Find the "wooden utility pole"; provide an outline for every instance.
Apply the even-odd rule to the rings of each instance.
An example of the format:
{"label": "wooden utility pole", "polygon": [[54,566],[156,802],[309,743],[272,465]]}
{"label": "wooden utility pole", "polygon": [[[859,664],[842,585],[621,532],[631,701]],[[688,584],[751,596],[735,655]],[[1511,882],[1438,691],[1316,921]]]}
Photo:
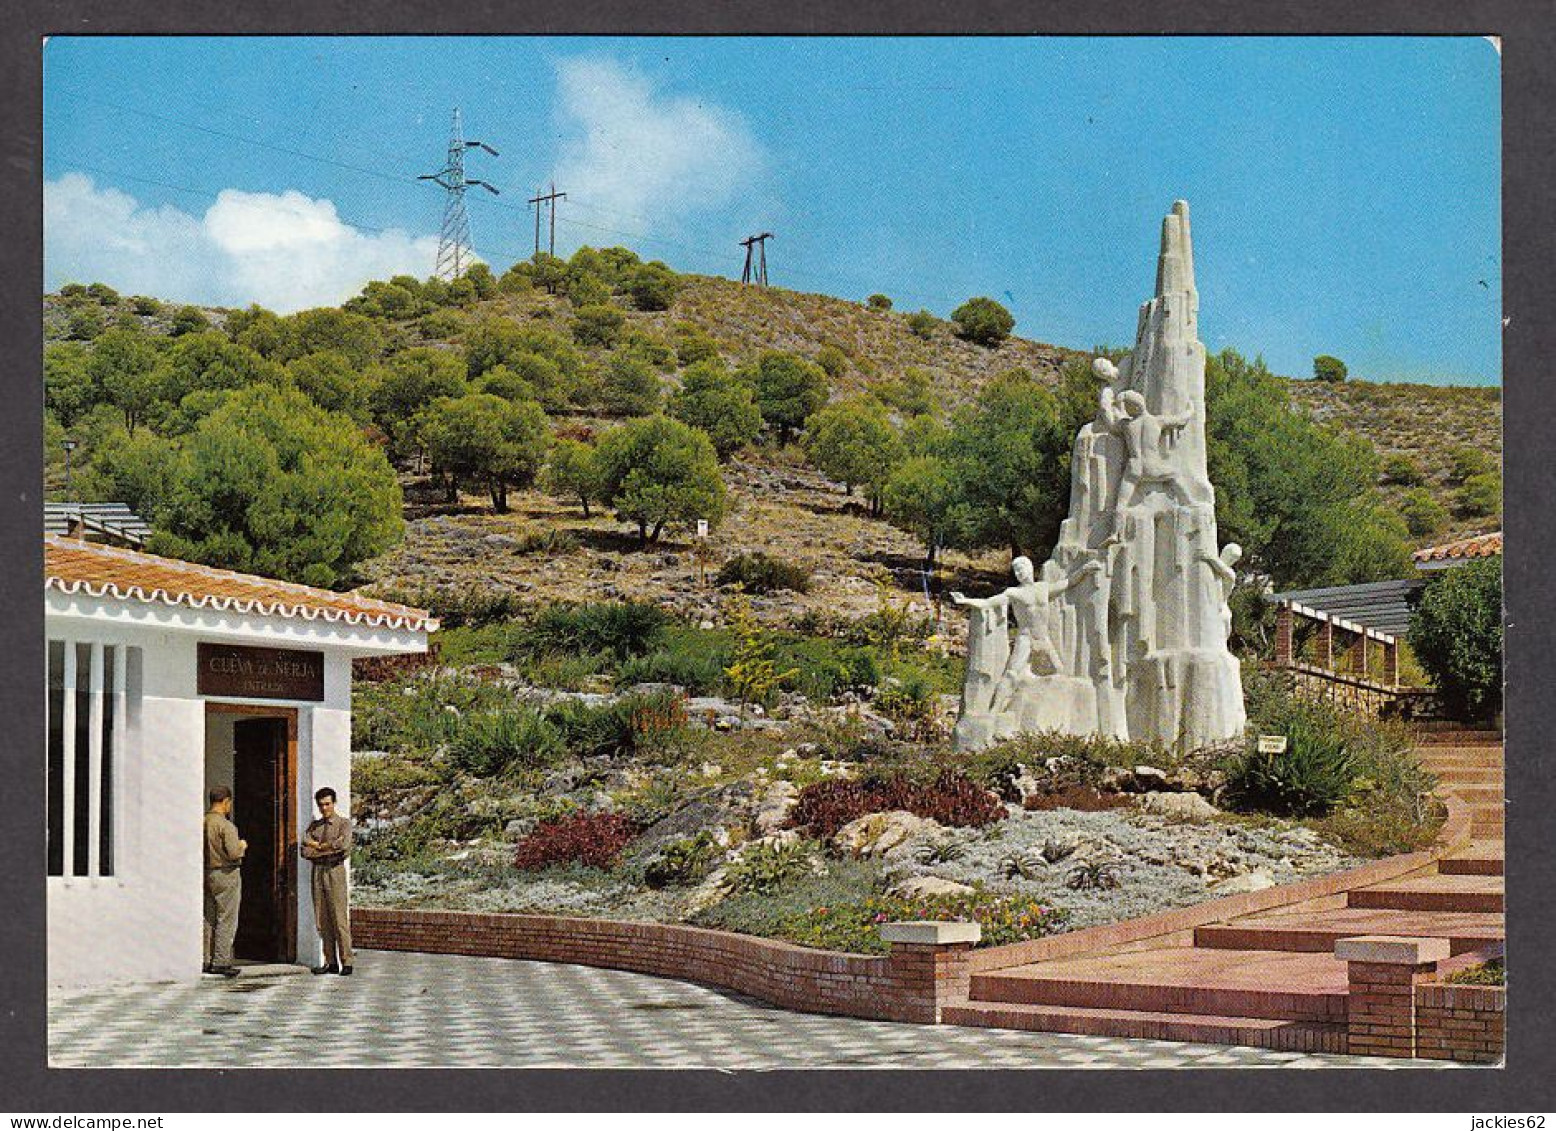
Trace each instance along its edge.
{"label": "wooden utility pole", "polygon": [[538,260],[540,241],[540,205],[548,202],[550,206],[548,253],[554,257],[555,245],[556,201],[567,197],[566,192],[558,193],[552,181],[549,193],[537,192],[537,196],[528,201],[535,209],[535,256]]}
{"label": "wooden utility pole", "polygon": [[772,232],[766,232],[748,237],[739,243],[747,250],[741,283],[766,287],[768,283],[765,253],[765,241],[774,237]]}

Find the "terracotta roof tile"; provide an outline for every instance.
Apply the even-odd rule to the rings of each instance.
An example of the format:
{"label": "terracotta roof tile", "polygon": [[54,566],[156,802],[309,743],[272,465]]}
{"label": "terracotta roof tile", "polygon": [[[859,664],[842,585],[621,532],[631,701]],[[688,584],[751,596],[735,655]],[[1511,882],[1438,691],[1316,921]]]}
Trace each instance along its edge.
{"label": "terracotta roof tile", "polygon": [[1418,563],[1494,557],[1502,555],[1503,549],[1503,534],[1499,531],[1480,535],[1437,546],[1420,549],[1413,553],[1413,560]]}
{"label": "terracotta roof tile", "polygon": [[421,631],[435,631],[438,622],[424,610],[347,593],[341,593],[58,536],[45,536],[45,587],[68,593],[85,592],[92,596],[215,609],[249,614],[340,621],[355,625]]}

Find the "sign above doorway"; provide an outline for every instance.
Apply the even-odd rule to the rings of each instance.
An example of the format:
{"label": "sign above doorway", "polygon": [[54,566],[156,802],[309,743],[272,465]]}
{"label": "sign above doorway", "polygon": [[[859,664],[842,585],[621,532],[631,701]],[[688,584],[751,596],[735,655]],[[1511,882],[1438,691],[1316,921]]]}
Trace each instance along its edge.
{"label": "sign above doorway", "polygon": [[207,643],[197,644],[197,691],[200,695],[317,702],[324,700],[323,674],[324,660],[323,652]]}

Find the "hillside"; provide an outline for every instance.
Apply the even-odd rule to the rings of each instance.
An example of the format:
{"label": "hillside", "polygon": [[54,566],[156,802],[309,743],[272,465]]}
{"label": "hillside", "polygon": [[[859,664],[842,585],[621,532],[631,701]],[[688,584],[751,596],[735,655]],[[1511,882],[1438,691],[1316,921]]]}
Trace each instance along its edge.
{"label": "hillside", "polygon": [[[949,323],[936,320],[923,338],[910,331],[907,311],[877,311],[848,300],[773,287],[760,289],[717,277],[681,275],[679,291],[669,311],[641,312],[624,305],[624,334],[638,328],[664,340],[677,324],[692,324],[713,337],[728,360],[738,364],[774,348],[814,357],[826,346],[835,346],[848,361],[833,383],[840,396],[861,391],[877,380],[898,377],[913,368],[928,374],[942,403],[950,407],[969,399],[995,375],[1020,367],[1042,380],[1054,382],[1065,359],[1085,352],[1015,336],[993,350],[956,338]],[[1494,387],[1440,387],[1415,384],[1354,382],[1335,385],[1291,379],[1292,400],[1320,421],[1366,438],[1383,457],[1403,453],[1418,464],[1430,489],[1446,485],[1450,452],[1460,444],[1479,448],[1501,461],[1501,389]],[[566,334],[573,310],[567,299],[536,290],[481,301],[430,328],[424,320],[391,320],[391,345],[456,345],[471,325],[495,317],[548,326]],[[132,316],[151,333],[166,334],[172,328],[174,307],[125,299],[97,305],[101,324]],[[72,316],[86,305],[48,294],[42,302],[46,344],[70,340]],[[1442,537],[1477,530],[1485,524],[1456,522]],[[227,312],[209,308],[202,313],[218,328]],[[597,362],[607,351],[596,345],[583,351]],[[1247,343],[1245,353],[1257,353],[1258,343]],[[1397,493],[1386,481],[1385,493]]]}

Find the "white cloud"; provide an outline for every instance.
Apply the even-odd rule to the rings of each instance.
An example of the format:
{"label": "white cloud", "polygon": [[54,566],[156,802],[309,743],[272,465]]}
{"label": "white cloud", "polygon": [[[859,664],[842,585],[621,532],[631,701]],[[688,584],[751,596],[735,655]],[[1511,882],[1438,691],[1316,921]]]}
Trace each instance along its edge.
{"label": "white cloud", "polygon": [[554,178],[588,222],[641,231],[644,217],[662,228],[695,213],[716,209],[751,191],[766,165],[765,155],[741,115],[699,99],[663,94],[645,77],[607,58],[583,57],[559,61],[557,113],[564,135]]}
{"label": "white cloud", "polygon": [[337,304],[357,292],[366,281],[404,272],[421,278],[431,272],[437,249],[437,237],[415,237],[403,231],[364,232],[341,221],[332,202],[290,190],[277,194],[223,190],[201,217],[171,207],[145,208],[125,192],[98,186],[84,174],[69,173],[44,185],[45,283],[51,291],[66,282],[105,282],[124,293],[140,293],[177,301],[239,306],[255,302],[284,313],[313,306]]}

